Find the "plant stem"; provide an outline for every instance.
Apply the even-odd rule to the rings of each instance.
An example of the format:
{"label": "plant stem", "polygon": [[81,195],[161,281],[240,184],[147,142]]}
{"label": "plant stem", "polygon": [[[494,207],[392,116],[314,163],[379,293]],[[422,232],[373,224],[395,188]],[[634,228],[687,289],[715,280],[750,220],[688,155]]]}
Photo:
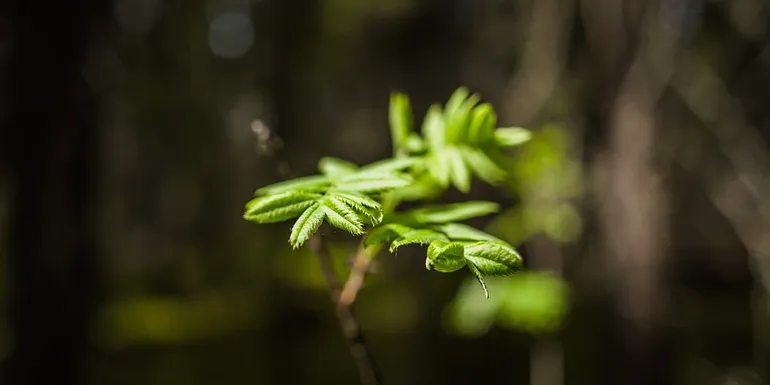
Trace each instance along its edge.
{"label": "plant stem", "polygon": [[[354,258],[350,274],[338,298],[337,302],[338,306],[352,306],[363,283],[365,276],[369,269],[371,263],[383,246],[382,244],[371,245],[367,247],[363,245],[363,238]],[[383,205],[383,210],[384,214],[392,213],[395,209],[399,202],[393,195],[389,195],[384,198]]]}
{"label": "plant stem", "polygon": [[320,234],[316,233],[309,240],[309,246],[318,259],[327,283],[332,301],[336,306],[336,313],[345,339],[358,368],[362,385],[378,385],[382,384],[381,378],[372,355],[366,344],[358,322],[349,303],[343,303],[339,300],[341,293],[341,285],[333,266],[332,261],[324,240]]}

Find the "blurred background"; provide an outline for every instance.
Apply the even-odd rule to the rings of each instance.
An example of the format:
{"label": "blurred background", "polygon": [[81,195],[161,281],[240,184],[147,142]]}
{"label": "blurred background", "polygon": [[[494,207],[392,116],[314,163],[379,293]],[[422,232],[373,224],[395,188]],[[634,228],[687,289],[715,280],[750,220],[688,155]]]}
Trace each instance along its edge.
{"label": "blurred background", "polygon": [[[296,174],[312,174],[321,156],[336,156],[362,164],[390,156],[387,113],[389,92],[397,89],[410,95],[418,122],[431,103],[445,101],[456,87],[465,85],[498,108],[499,125],[532,128],[533,140],[509,153],[516,165],[502,189],[475,182],[470,198],[502,201],[503,212],[472,223],[518,246],[528,268],[515,276],[490,281],[490,301],[467,273],[446,274],[426,272],[420,247],[381,256],[354,306],[386,384],[682,384],[767,384],[770,380],[770,108],[770,5],[762,0],[82,0],[52,3],[12,0],[0,5],[0,158],[0,355],[3,384],[185,385],[210,384],[357,384],[358,376],[338,326],[317,262],[305,248],[292,253],[287,243],[290,224],[257,226],[242,219],[243,206],[256,188],[281,179],[277,164],[260,145],[265,127],[282,139],[286,160]],[[356,240],[334,232],[327,237],[341,275]],[[468,198],[452,190],[442,198],[448,203]]]}

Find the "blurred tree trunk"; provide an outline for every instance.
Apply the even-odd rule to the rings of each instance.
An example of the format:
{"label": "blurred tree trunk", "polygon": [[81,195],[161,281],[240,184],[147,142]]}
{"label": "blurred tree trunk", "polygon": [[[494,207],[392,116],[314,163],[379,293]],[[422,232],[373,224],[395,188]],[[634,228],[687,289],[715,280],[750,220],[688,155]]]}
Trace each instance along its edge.
{"label": "blurred tree trunk", "polygon": [[[605,118],[609,128],[607,151],[597,164],[600,219],[606,254],[605,269],[609,286],[612,290],[617,317],[611,340],[618,344],[610,348],[613,357],[611,383],[629,385],[661,384],[671,380],[671,352],[666,343],[665,320],[667,295],[662,271],[668,231],[666,198],[661,179],[656,149],[658,124],[656,104],[667,84],[672,68],[676,42],[676,25],[670,24],[656,2],[633,1],[617,2],[595,1],[583,8],[587,33],[599,62],[608,92],[614,98],[606,100]],[[617,19],[625,22],[617,25]]]}
{"label": "blurred tree trunk", "polygon": [[92,212],[96,170],[97,99],[84,81],[82,69],[91,29],[106,9],[105,2],[92,1],[44,3],[18,0],[12,4],[11,13],[13,42],[8,75],[9,120],[6,124],[11,195],[6,256],[12,331],[12,351],[3,369],[2,384],[81,384],[80,371],[87,349],[87,335],[97,293],[97,282],[95,218]]}

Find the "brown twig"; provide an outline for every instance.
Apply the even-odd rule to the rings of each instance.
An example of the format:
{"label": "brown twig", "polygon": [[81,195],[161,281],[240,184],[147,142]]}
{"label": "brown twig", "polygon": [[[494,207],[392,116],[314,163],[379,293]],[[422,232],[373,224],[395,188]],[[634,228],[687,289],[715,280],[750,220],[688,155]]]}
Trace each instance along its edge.
{"label": "brown twig", "polygon": [[323,273],[326,279],[332,301],[337,304],[336,311],[339,322],[349,348],[358,368],[362,384],[367,385],[378,385],[382,383],[375,362],[362,333],[358,322],[349,303],[343,303],[339,301],[341,290],[340,282],[333,267],[328,249],[322,236],[315,234],[309,239],[309,246],[318,259]]}
{"label": "brown twig", "polygon": [[[360,374],[362,385],[378,385],[383,384],[372,354],[367,345],[357,319],[352,310],[352,304],[367,272],[373,256],[377,251],[372,252],[367,248],[361,247],[356,255],[351,273],[343,289],[333,266],[331,256],[326,246],[324,238],[318,232],[308,240],[308,246],[317,258],[326,281],[331,299],[335,307],[337,317],[342,331]],[[288,162],[281,156],[280,151],[283,147],[283,142],[260,121],[254,121],[252,125],[252,130],[257,136],[258,151],[276,160],[278,164],[278,173],[285,178],[290,178],[293,174]]]}

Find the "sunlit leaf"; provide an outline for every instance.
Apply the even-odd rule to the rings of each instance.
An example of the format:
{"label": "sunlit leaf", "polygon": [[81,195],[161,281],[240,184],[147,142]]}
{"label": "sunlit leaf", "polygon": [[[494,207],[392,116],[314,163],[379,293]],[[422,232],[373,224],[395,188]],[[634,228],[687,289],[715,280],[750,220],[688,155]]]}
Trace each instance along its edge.
{"label": "sunlit leaf", "polygon": [[526,142],[530,140],[532,135],[530,131],[526,129],[517,127],[512,127],[508,128],[498,128],[494,133],[495,140],[499,146],[515,146]]}
{"label": "sunlit leaf", "polygon": [[344,177],[336,183],[336,187],[343,190],[349,190],[364,193],[375,193],[390,190],[409,185],[412,181],[408,175],[404,174],[369,172],[363,173],[363,172]]}
{"label": "sunlit leaf", "polygon": [[428,160],[429,164],[428,171],[430,175],[437,184],[442,187],[447,187],[449,184],[451,176],[451,165],[450,154],[442,148],[441,150],[432,152],[429,156]]}
{"label": "sunlit leaf", "polygon": [[261,188],[256,191],[256,194],[260,195],[271,194],[276,194],[289,191],[321,192],[327,189],[331,184],[331,182],[327,176],[321,175],[300,177],[285,181],[275,183]]}
{"label": "sunlit leaf", "polygon": [[417,165],[425,161],[420,157],[399,157],[397,158],[390,158],[374,162],[360,168],[360,172],[366,173],[368,172],[385,173],[389,173],[397,171],[401,171]]}
{"label": "sunlit leaf", "polygon": [[395,92],[390,95],[389,120],[392,140],[395,149],[399,149],[404,148],[407,140],[413,129],[413,118],[410,101],[406,94]]}
{"label": "sunlit leaf", "polygon": [[474,145],[483,147],[494,141],[494,134],[497,117],[492,106],[486,103],[483,103],[472,110],[467,136],[468,141]]}
{"label": "sunlit leaf", "polygon": [[354,173],[358,170],[358,166],[352,163],[345,160],[339,158],[329,157],[324,157],[318,162],[318,167],[321,172],[331,178],[333,178]]}
{"label": "sunlit leaf", "polygon": [[471,183],[471,175],[467,165],[464,160],[461,152],[455,146],[445,149],[446,157],[450,165],[450,178],[454,186],[460,191],[466,193],[470,191]]}
{"label": "sunlit leaf", "polygon": [[445,205],[436,205],[426,206],[408,212],[407,215],[414,220],[420,223],[435,223],[439,224],[444,223],[461,221],[498,212],[500,207],[497,203],[484,201],[468,201],[466,202],[449,204]]}
{"label": "sunlit leaf", "polygon": [[505,180],[506,172],[501,168],[481,150],[463,145],[460,149],[467,164],[471,169],[475,175],[486,182],[494,185],[500,183]]}
{"label": "sunlit leaf", "polygon": [[289,241],[293,249],[295,249],[299,247],[307,241],[318,229],[322,223],[325,216],[325,212],[320,203],[315,203],[304,211],[302,215],[297,220],[292,228],[292,229]]}
{"label": "sunlit leaf", "polygon": [[436,229],[444,233],[448,237],[453,240],[482,241],[501,241],[501,240],[487,233],[467,225],[460,223],[445,223],[447,224],[437,225]]}
{"label": "sunlit leaf", "polygon": [[322,208],[326,216],[327,221],[333,226],[344,230],[354,235],[360,235],[364,233],[363,224],[356,213],[352,210],[342,201],[332,196],[328,196],[322,200]]}
{"label": "sunlit leaf", "polygon": [[441,111],[441,107],[438,105],[432,105],[428,110],[425,116],[422,127],[422,133],[426,140],[428,145],[432,151],[437,151],[441,149],[445,146],[445,126],[444,117]]}

